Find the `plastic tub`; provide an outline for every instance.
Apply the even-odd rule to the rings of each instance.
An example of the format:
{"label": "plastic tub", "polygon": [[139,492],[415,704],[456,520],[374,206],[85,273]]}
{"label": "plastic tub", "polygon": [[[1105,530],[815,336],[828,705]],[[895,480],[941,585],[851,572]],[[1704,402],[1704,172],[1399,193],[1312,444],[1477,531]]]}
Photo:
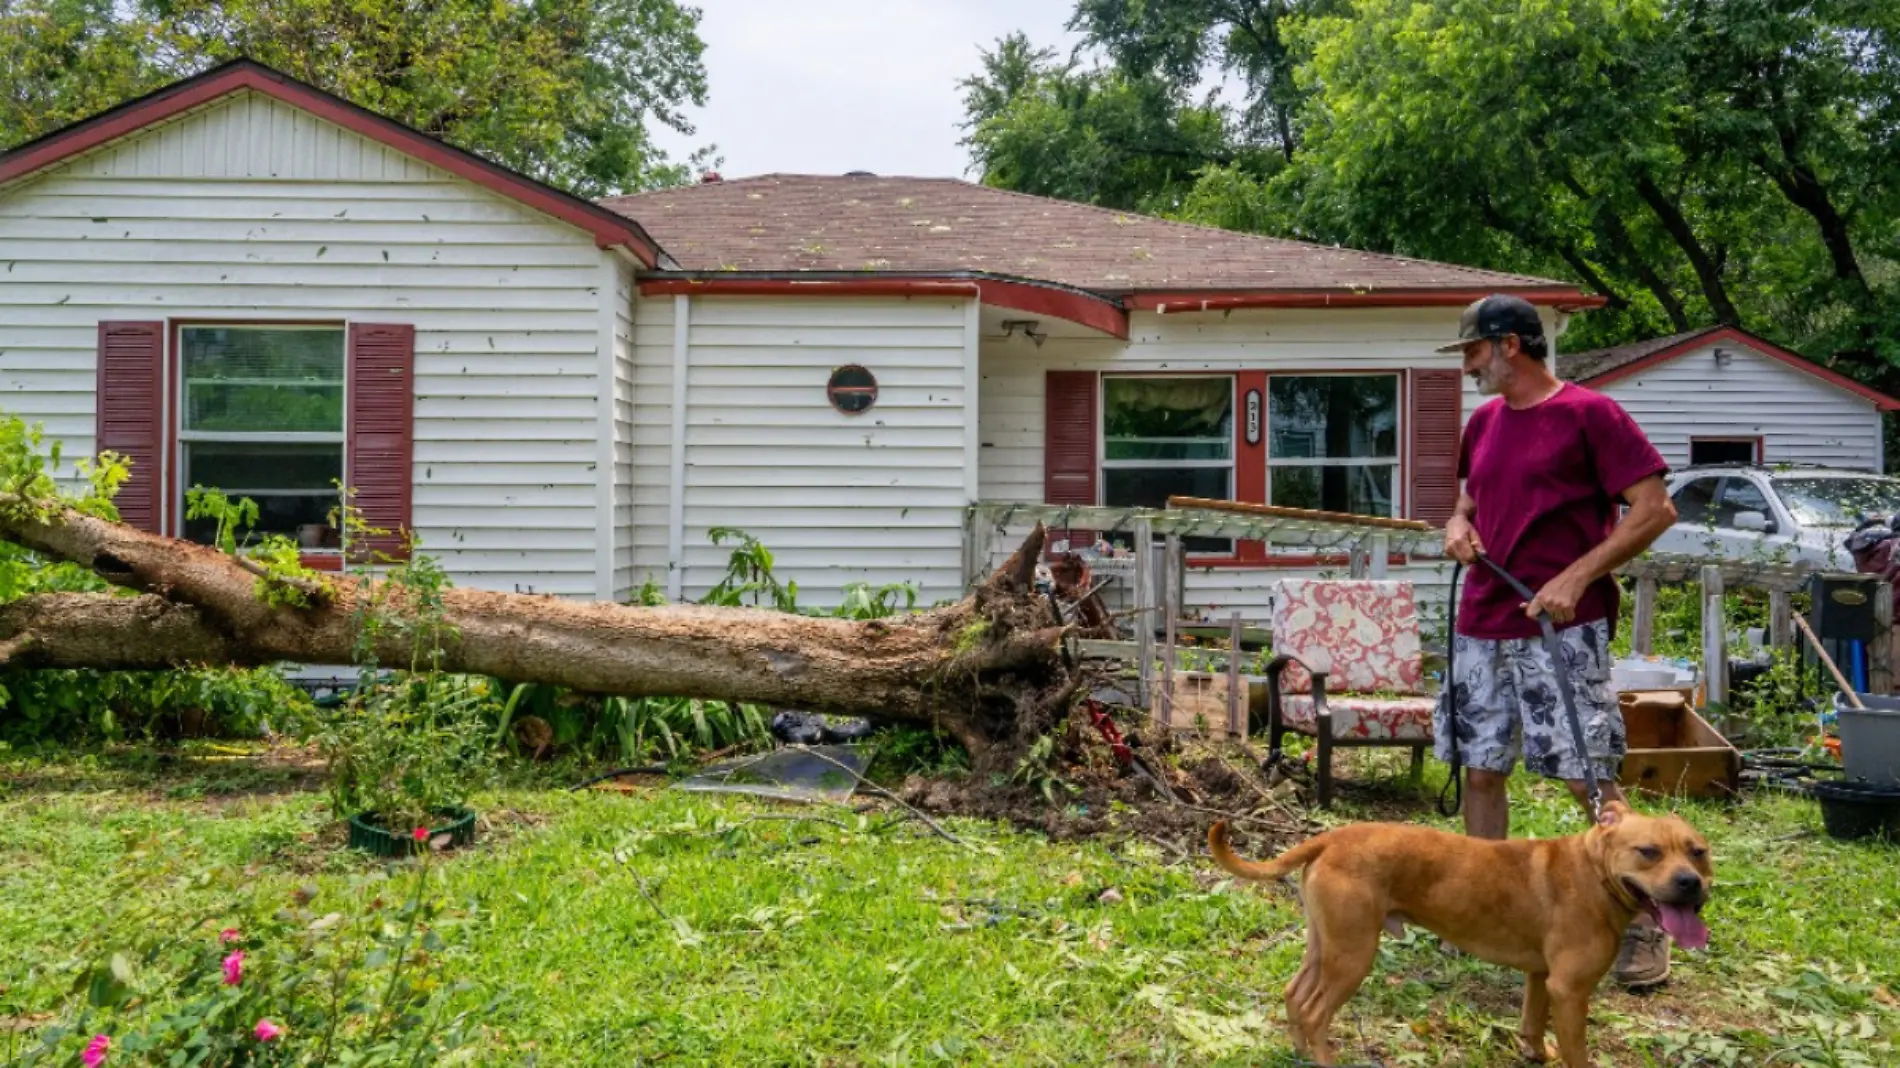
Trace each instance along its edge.
{"label": "plastic tub", "polygon": [[1847,779],[1882,787],[1900,788],[1900,698],[1859,694],[1865,709],[1854,709],[1838,691],[1834,701],[1841,743],[1841,758]]}
{"label": "plastic tub", "polygon": [[1852,783],[1818,781],[1810,788],[1820,804],[1824,828],[1831,838],[1846,840],[1881,838],[1900,843],[1900,789],[1887,789]]}

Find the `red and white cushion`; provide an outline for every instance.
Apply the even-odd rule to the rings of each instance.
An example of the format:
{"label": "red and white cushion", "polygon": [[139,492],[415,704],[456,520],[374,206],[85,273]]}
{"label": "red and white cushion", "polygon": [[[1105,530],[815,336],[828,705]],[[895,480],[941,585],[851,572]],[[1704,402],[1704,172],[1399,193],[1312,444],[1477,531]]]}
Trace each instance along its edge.
{"label": "red and white cushion", "polygon": [[[1331,714],[1333,739],[1354,739],[1431,742],[1433,736],[1433,714],[1436,700],[1427,696],[1405,696],[1384,698],[1329,694],[1326,701]],[[1313,697],[1309,694],[1284,694],[1281,698],[1282,721],[1289,728],[1303,734],[1317,735],[1317,725]]]}
{"label": "red and white cushion", "polygon": [[[1274,652],[1288,654],[1327,672],[1327,693],[1386,692],[1413,694],[1422,690],[1423,675],[1415,596],[1410,582],[1379,580],[1293,580],[1278,582],[1271,615]],[[1283,693],[1310,692],[1310,675],[1299,663],[1294,663],[1282,675]]]}

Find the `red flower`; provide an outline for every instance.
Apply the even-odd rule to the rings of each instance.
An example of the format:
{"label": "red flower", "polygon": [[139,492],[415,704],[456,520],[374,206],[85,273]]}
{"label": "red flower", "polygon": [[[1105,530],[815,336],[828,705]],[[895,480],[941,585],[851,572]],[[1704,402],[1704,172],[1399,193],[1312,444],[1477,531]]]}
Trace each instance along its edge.
{"label": "red flower", "polygon": [[418,826],[412,833],[414,840],[419,843],[426,842],[429,838],[429,828]]}

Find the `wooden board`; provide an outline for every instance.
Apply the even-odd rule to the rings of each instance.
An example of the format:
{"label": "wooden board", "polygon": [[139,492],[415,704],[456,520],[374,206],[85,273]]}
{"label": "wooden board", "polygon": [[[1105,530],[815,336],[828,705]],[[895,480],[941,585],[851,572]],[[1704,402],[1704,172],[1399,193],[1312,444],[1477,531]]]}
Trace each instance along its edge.
{"label": "wooden board", "polygon": [[[1168,703],[1167,716],[1163,718],[1162,687],[1158,686],[1149,710],[1154,722],[1173,730],[1185,730],[1217,735],[1235,736],[1228,723],[1228,676],[1224,673],[1177,671],[1171,676],[1173,700]],[[1242,685],[1247,689],[1243,702],[1243,714],[1248,720],[1265,713],[1266,679],[1255,676],[1242,676]],[[1244,736],[1248,724],[1238,724],[1240,736]]]}

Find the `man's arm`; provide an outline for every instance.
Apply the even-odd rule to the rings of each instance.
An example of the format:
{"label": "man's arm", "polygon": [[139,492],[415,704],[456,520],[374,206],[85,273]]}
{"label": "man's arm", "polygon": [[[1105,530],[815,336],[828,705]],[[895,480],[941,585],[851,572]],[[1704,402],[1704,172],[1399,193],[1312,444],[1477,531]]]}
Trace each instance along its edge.
{"label": "man's arm", "polygon": [[1445,552],[1456,560],[1468,566],[1476,562],[1476,554],[1484,551],[1472,524],[1472,518],[1475,512],[1475,502],[1461,489],[1458,501],[1445,527]]}
{"label": "man's arm", "polygon": [[1590,584],[1614,571],[1644,551],[1677,520],[1677,513],[1661,475],[1652,475],[1629,487],[1622,495],[1630,507],[1607,539],[1545,585],[1526,609],[1526,614],[1534,618],[1543,610],[1548,610],[1553,622],[1560,625],[1574,619],[1576,607]]}

